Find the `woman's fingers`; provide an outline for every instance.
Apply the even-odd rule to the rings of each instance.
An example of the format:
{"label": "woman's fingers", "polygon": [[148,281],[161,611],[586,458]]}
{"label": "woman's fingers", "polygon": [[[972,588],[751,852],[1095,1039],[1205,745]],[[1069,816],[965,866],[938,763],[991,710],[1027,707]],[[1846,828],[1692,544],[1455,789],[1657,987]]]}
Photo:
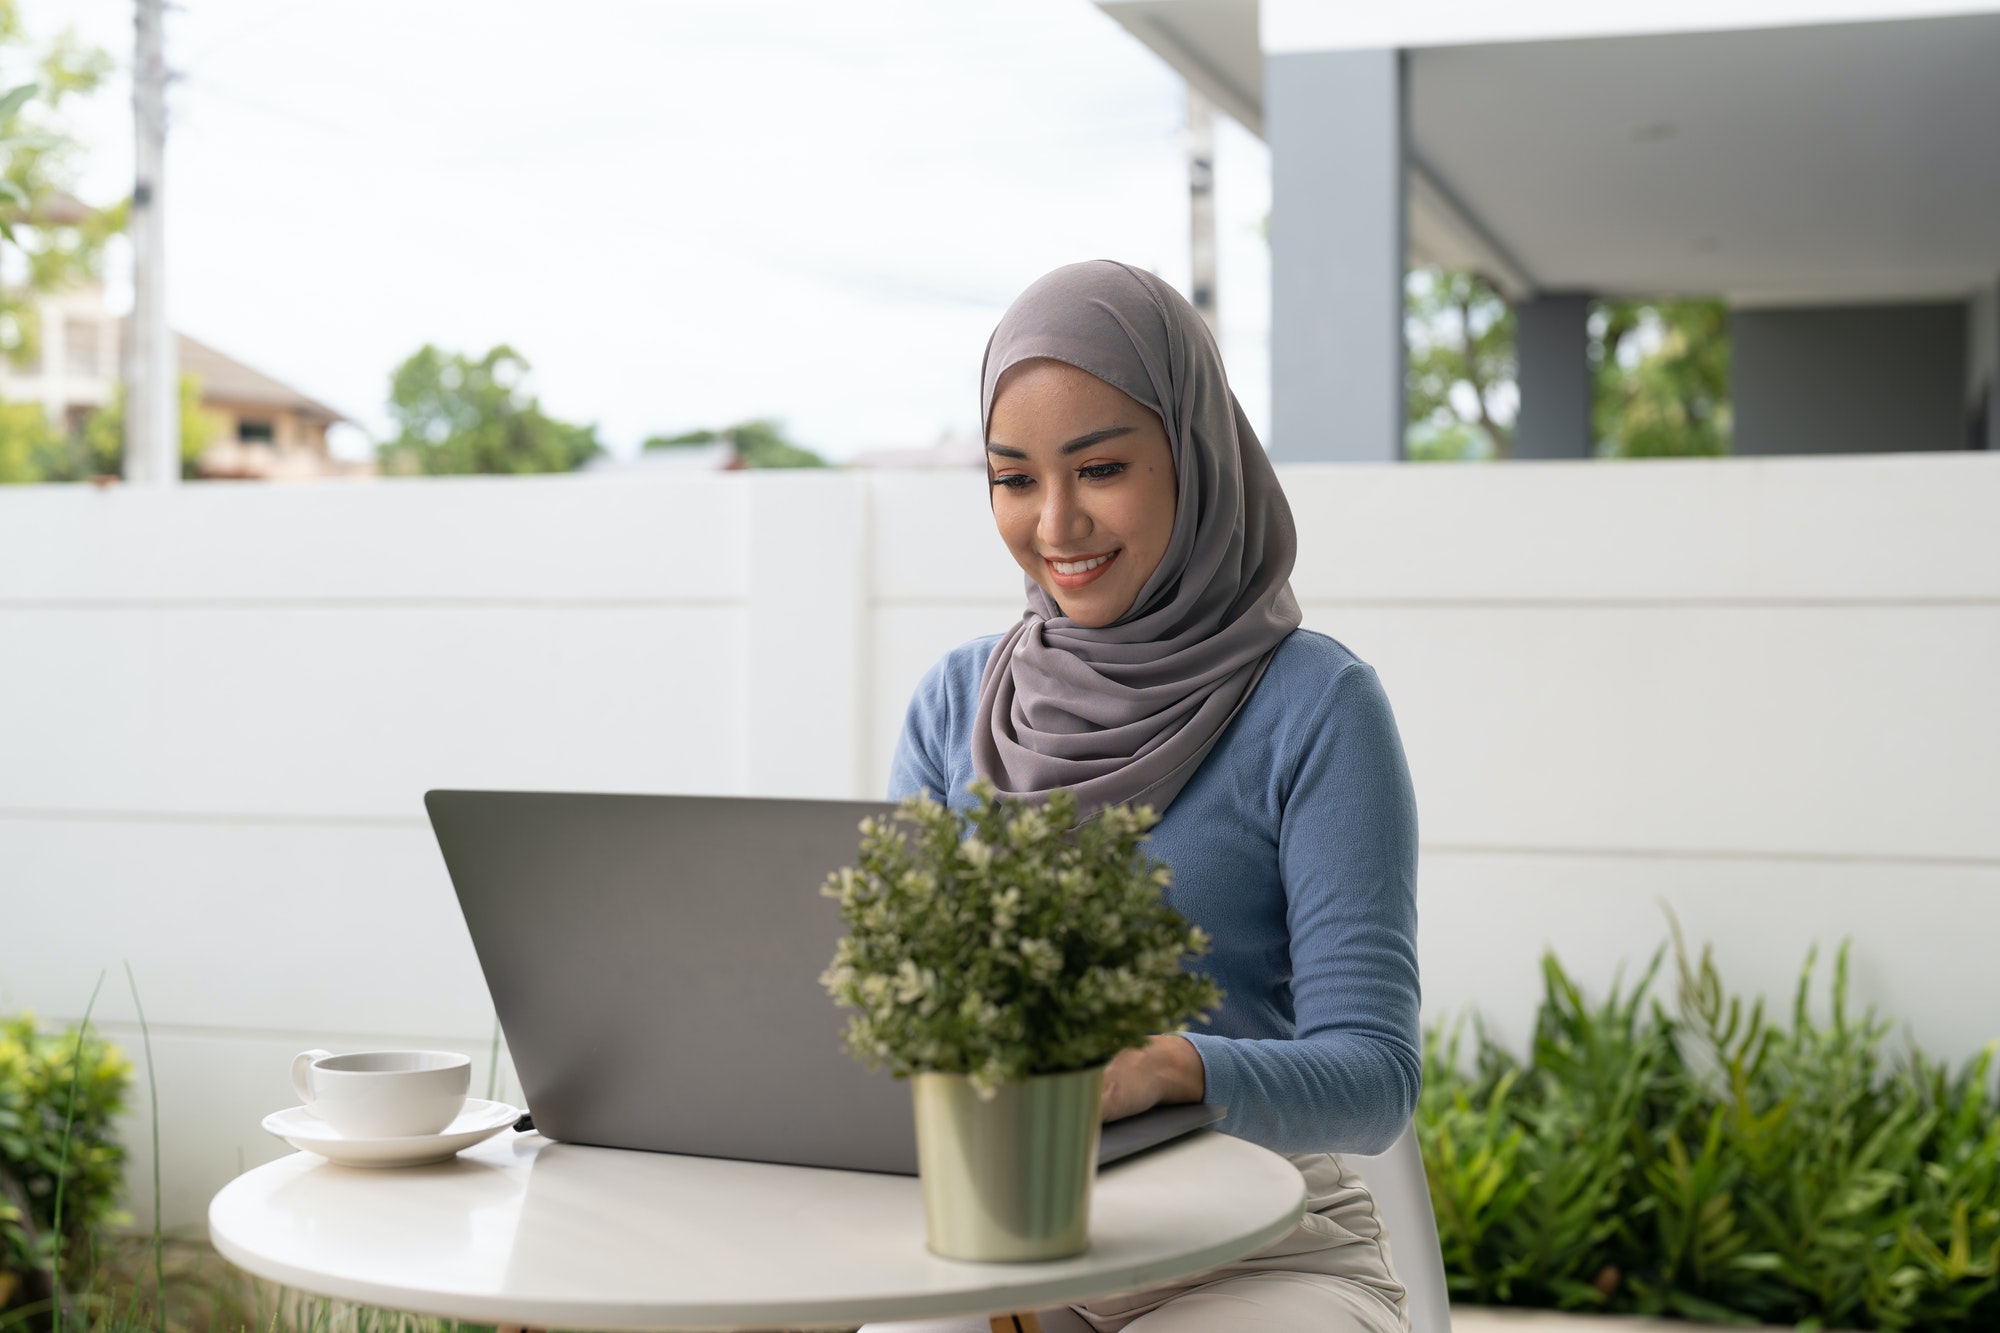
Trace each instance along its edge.
{"label": "woman's fingers", "polygon": [[1121,1119],[1151,1108],[1159,1101],[1158,1083],[1151,1075],[1152,1047],[1122,1050],[1108,1064],[1105,1076],[1101,1118],[1105,1122]]}

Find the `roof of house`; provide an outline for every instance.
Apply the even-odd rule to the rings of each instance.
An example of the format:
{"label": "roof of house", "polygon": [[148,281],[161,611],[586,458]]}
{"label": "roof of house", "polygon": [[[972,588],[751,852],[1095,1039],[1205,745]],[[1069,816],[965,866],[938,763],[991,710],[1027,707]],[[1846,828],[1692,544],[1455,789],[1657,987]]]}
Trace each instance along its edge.
{"label": "roof of house", "polygon": [[[203,400],[293,412],[304,418],[329,424],[348,421],[344,414],[259,371],[187,335],[175,333],[180,373],[199,377]],[[126,321],[119,320],[121,345]]]}

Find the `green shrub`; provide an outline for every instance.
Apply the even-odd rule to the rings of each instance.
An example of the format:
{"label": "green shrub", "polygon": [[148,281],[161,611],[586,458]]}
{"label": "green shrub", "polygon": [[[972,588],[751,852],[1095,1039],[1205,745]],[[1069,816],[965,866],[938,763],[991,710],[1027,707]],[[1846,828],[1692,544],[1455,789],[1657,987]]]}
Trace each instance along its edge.
{"label": "green shrub", "polygon": [[1849,1014],[1846,945],[1834,964],[1826,1023],[1811,1016],[1814,956],[1808,955],[1787,1024],[1725,992],[1708,950],[1692,961],[1675,931],[1677,998],[1672,1010],[1651,998],[1664,947],[1634,987],[1591,1006],[1552,955],[1543,958],[1544,996],[1525,1064],[1475,1026],[1468,1049],[1463,1022],[1427,1034],[1425,1082],[1418,1123],[1451,1289],[1460,1300],[1821,1327],[1935,1331],[2000,1328],[2000,1103],[1991,1081],[1993,1047],[1955,1072],[1918,1054],[1892,1059],[1884,1020]]}
{"label": "green shrub", "polygon": [[[113,1133],[113,1119],[122,1109],[133,1069],[117,1048],[89,1031],[39,1032],[31,1016],[0,1020],[0,1307],[48,1298],[58,1258],[57,1197],[61,1180],[61,1259],[65,1266],[88,1250],[98,1230],[125,1220],[116,1210],[125,1152]],[[63,1169],[67,1127],[67,1171]],[[69,1117],[74,1083],[74,1114]]]}

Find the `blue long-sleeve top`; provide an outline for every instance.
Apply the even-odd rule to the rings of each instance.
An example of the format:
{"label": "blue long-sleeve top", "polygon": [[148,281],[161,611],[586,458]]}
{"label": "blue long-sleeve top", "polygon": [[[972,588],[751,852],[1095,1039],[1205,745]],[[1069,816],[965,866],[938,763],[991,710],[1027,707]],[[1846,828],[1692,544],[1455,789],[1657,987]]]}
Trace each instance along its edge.
{"label": "blue long-sleeve top", "polygon": [[[1416,939],[1416,813],[1411,783],[1391,710],[1374,670],[1330,637],[1300,629],[1281,644],[1252,694],[1151,833],[1148,852],[1173,868],[1170,905],[1211,935],[1214,947],[1200,965],[1227,993],[1209,1023],[1187,1034],[1206,1067],[1206,1100],[1228,1108],[1221,1129],[1277,1151],[1380,1153],[1393,1142],[1414,1110],[1422,1072]],[[913,693],[892,768],[889,795],[897,800],[923,789],[955,806],[970,804],[971,738],[982,672],[998,635],[962,644],[934,665]]]}

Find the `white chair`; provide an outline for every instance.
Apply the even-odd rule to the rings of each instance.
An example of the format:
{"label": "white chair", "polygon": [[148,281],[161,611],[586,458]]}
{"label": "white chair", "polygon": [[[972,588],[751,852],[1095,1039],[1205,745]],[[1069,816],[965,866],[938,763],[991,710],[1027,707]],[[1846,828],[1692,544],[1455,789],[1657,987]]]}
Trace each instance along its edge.
{"label": "white chair", "polygon": [[1395,1270],[1406,1290],[1411,1333],[1451,1333],[1450,1306],[1442,1256],[1421,1153],[1412,1122],[1386,1152],[1373,1156],[1343,1153],[1340,1158],[1369,1188],[1387,1233]]}

